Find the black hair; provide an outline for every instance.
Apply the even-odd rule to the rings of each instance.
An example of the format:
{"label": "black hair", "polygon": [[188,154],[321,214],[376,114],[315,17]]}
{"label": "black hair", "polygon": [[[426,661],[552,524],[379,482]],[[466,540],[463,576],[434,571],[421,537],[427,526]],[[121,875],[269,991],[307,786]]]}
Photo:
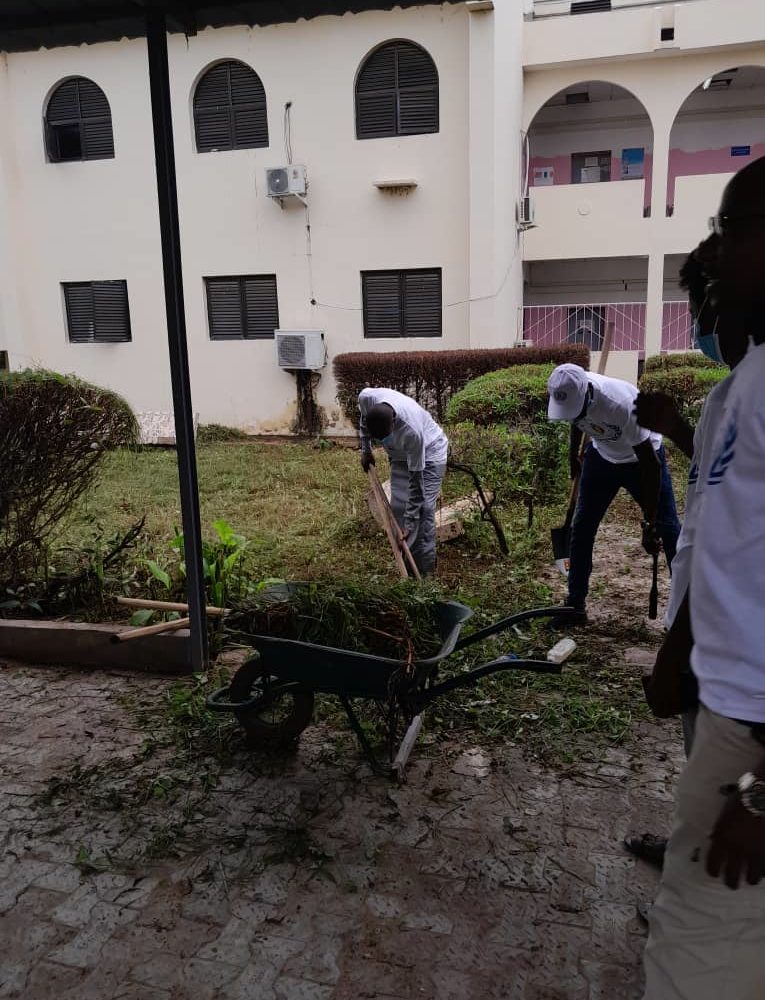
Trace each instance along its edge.
{"label": "black hair", "polygon": [[388,435],[392,429],[395,414],[392,408],[387,403],[373,405],[366,415],[366,427],[371,437],[380,440]]}
{"label": "black hair", "polygon": [[705,297],[708,278],[698,258],[696,249],[686,258],[679,271],[679,286],[688,293],[689,299],[700,306]]}

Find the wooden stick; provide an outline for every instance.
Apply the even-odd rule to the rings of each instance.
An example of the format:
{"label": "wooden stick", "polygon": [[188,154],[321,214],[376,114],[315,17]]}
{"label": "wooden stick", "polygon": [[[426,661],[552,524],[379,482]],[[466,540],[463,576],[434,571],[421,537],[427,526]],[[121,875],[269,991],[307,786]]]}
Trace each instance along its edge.
{"label": "wooden stick", "polygon": [[410,565],[414,578],[421,581],[421,575],[407,543],[404,538],[404,534],[396,519],[385,492],[375,470],[373,484],[373,488],[382,516],[387,519],[399,544],[399,548]]}
{"label": "wooden stick", "polygon": [[187,617],[163,622],[152,625],[118,633],[112,634],[111,641],[117,643],[165,632],[178,630],[188,627],[191,619]]}
{"label": "wooden stick", "polygon": [[403,781],[405,777],[405,772],[407,763],[422,726],[422,715],[418,714],[412,720],[403,739],[395,759],[391,767],[392,776],[399,781]]}
{"label": "wooden stick", "polygon": [[400,574],[403,578],[408,578],[408,574],[401,550],[399,546],[397,537],[392,526],[389,514],[389,506],[374,466],[370,466],[368,470],[368,476],[382,519],[384,528],[388,537],[397,567]]}
{"label": "wooden stick", "polygon": [[[117,603],[128,607],[152,609],[164,611],[189,611],[188,604],[180,602],[167,602],[163,601],[137,598],[117,597],[116,599]],[[228,609],[209,606],[205,609],[208,617],[217,617],[222,616],[226,613]]]}

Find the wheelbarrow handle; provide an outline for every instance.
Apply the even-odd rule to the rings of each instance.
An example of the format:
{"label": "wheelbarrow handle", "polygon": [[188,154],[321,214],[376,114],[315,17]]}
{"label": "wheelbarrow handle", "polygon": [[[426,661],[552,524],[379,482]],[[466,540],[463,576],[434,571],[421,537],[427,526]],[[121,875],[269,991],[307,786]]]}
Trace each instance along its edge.
{"label": "wheelbarrow handle", "polygon": [[543,660],[518,659],[510,655],[505,655],[471,670],[463,672],[415,693],[411,696],[411,703],[420,710],[440,696],[460,688],[475,686],[483,677],[506,670],[521,670],[547,674],[561,674],[562,665]]}
{"label": "wheelbarrow handle", "polygon": [[460,639],[454,647],[456,651],[473,645],[523,622],[537,618],[562,617],[575,614],[577,609],[565,607],[552,607],[532,609],[512,615]]}

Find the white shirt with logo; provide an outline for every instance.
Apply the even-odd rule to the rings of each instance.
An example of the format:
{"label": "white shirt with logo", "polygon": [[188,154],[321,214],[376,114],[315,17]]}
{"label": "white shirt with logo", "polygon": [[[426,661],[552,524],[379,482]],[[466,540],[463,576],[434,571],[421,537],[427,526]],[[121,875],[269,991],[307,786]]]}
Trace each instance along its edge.
{"label": "white shirt with logo", "polygon": [[732,719],[765,723],[765,344],[751,349],[732,375],[724,418],[715,436],[712,459],[706,474],[703,502],[700,507],[691,562],[690,602],[694,644],[691,663],[699,684],[700,701],[711,710]]}
{"label": "white shirt with logo", "polygon": [[385,445],[385,449],[391,461],[406,462],[410,472],[424,471],[426,463],[446,464],[448,451],[448,440],[444,432],[428,412],[414,400],[398,391],[386,388],[365,388],[359,395],[359,406],[361,413],[362,446],[366,434],[365,417],[371,408],[382,403],[388,404],[394,410],[395,416],[393,430]]}
{"label": "white shirt with logo", "polygon": [[686,595],[690,580],[692,551],[695,539],[697,522],[709,468],[712,461],[717,429],[724,419],[727,397],[732,381],[731,374],[713,387],[704,401],[694,435],[693,455],[687,485],[683,523],[672,565],[671,587],[664,621],[666,628],[670,628]]}
{"label": "white shirt with logo", "polygon": [[593,447],[605,460],[615,464],[624,464],[638,461],[633,448],[650,439],[655,451],[661,447],[662,437],[641,427],[637,422],[634,411],[634,405],[638,392],[635,386],[623,380],[588,372],[588,379],[593,387],[593,396],[583,418],[574,421],[575,425],[592,439]]}

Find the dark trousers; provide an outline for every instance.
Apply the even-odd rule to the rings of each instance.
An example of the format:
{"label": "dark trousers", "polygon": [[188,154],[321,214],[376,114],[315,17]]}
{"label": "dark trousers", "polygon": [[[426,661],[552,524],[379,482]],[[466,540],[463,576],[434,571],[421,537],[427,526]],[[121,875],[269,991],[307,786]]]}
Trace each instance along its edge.
{"label": "dark trousers", "polygon": [[[568,605],[578,608],[584,608],[589,588],[594,543],[598,528],[608,508],[621,488],[625,488],[640,505],[642,486],[639,462],[617,464],[606,461],[589,443],[584,454],[577,505],[571,529]],[[670,475],[663,446],[656,452],[661,464],[661,483],[657,514],[657,530],[662,542],[667,562],[670,567],[675,554],[680,529]]]}

